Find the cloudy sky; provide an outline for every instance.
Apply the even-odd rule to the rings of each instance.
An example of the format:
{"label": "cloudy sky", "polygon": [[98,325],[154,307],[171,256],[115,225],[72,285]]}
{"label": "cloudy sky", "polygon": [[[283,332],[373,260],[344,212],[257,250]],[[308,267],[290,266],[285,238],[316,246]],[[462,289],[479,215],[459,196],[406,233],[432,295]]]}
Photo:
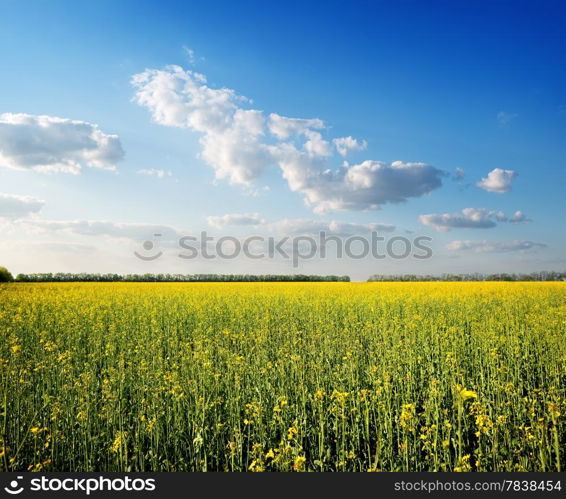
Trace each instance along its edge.
{"label": "cloudy sky", "polygon": [[[338,273],[362,280],[372,273],[513,272],[566,269],[566,238],[563,231],[566,148],[566,9],[561,2],[489,2],[457,3],[440,1],[281,3],[278,7],[262,2],[87,2],[0,1],[0,234],[0,264],[18,272]],[[368,236],[373,230],[385,238],[431,237],[432,258],[312,258],[294,267],[286,258],[180,259],[179,238],[198,235],[205,229],[211,237],[231,236],[242,241],[250,235],[276,238],[324,233],[343,239]],[[159,250],[161,257],[149,260],[134,255],[154,256]]]}

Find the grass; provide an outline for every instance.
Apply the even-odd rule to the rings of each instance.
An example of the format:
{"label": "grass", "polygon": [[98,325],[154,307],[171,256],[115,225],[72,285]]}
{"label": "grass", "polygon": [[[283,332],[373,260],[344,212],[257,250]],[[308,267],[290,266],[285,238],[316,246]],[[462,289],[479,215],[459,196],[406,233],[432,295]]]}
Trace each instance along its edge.
{"label": "grass", "polygon": [[558,471],[564,469],[566,284],[562,283],[370,283],[90,284],[0,284],[0,365],[2,394],[0,465],[2,471],[376,471]]}

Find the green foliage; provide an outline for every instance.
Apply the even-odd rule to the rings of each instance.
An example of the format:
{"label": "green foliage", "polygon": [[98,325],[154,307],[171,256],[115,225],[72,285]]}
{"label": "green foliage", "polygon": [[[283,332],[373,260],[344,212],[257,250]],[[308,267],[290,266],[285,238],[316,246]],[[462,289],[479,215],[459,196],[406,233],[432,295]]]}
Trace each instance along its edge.
{"label": "green foliage", "polygon": [[384,275],[376,274],[369,277],[368,282],[452,282],[505,281],[511,282],[518,281],[566,281],[566,272],[544,271],[527,273],[518,274],[512,273],[482,274],[478,273],[466,274],[455,274],[427,275],[408,274],[396,275]]}
{"label": "green foliage", "polygon": [[0,267],[0,282],[12,282],[14,279],[11,273],[4,267]]}
{"label": "green foliage", "polygon": [[58,273],[36,273],[34,274],[18,274],[16,278],[17,282],[350,282],[349,276],[343,276],[329,275],[325,276],[296,274],[288,275],[260,275],[238,274],[130,274],[124,275],[120,274]]}

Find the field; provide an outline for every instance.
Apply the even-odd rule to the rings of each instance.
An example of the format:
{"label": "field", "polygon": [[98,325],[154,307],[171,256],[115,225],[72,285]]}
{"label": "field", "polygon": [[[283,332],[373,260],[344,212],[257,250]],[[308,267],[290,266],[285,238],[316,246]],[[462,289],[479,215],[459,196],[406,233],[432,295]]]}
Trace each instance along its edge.
{"label": "field", "polygon": [[0,284],[0,360],[2,395],[0,469],[4,471],[383,471],[552,471],[565,470],[566,283],[382,283],[82,284]]}

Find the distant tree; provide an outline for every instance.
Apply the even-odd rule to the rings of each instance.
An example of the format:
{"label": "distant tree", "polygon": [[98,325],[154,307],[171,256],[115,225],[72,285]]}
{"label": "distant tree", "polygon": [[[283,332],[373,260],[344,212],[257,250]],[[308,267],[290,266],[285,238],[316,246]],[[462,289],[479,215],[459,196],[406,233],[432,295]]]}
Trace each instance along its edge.
{"label": "distant tree", "polygon": [[4,267],[0,267],[0,282],[10,282],[14,281],[14,279],[11,273]]}
{"label": "distant tree", "polygon": [[331,282],[336,281],[347,282],[351,280],[348,276],[327,275],[329,276],[295,274],[291,275],[269,275],[215,274],[143,274],[134,274],[122,275],[118,274],[56,273],[38,273],[34,274],[18,274],[16,278],[17,282]]}
{"label": "distant tree", "polygon": [[378,274],[370,276],[368,282],[385,282],[389,281],[394,282],[439,281],[562,281],[566,280],[566,272],[543,271],[528,274],[524,273],[520,274],[498,273],[486,275],[477,273],[467,274],[441,274],[440,276],[428,275],[414,275],[410,274],[400,275],[382,275]]}

